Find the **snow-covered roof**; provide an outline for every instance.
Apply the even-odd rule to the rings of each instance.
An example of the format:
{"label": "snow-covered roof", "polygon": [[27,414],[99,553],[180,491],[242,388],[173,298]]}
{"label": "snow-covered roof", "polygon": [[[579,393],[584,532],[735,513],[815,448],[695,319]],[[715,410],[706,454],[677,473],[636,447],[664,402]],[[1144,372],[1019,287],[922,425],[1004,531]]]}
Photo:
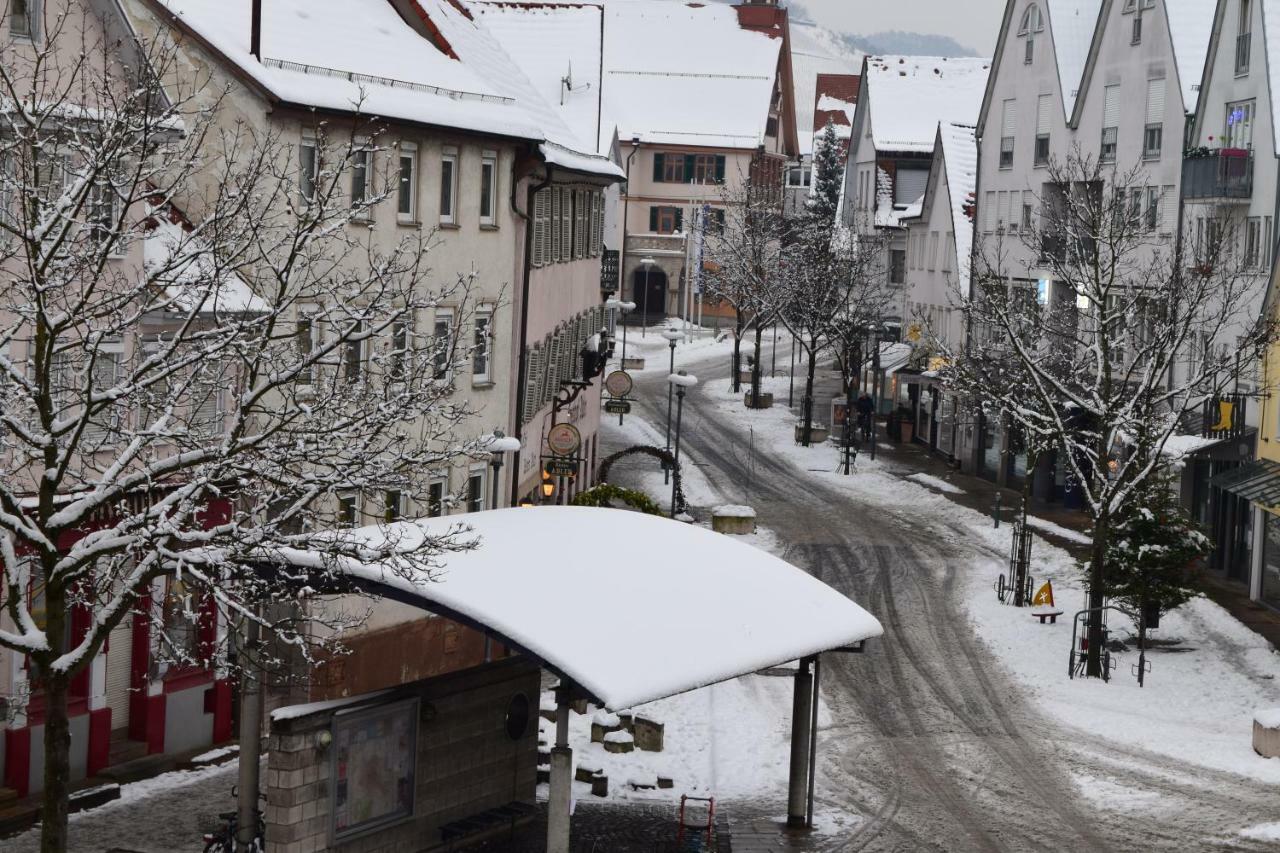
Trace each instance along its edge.
{"label": "snow-covered roof", "polygon": [[800,154],[811,155],[817,131],[813,130],[806,111],[814,104],[817,97],[816,83],[818,74],[838,74],[859,75],[863,56],[852,50],[831,31],[807,22],[792,20],[790,23],[791,58]]}
{"label": "snow-covered roof", "polygon": [[957,258],[957,280],[967,285],[969,277],[968,273],[973,235],[973,222],[964,212],[965,202],[976,189],[978,154],[974,126],[943,122],[939,127],[939,137],[945,166]]}
{"label": "snow-covered roof", "polygon": [[1189,113],[1195,113],[1211,33],[1217,0],[1166,0],[1165,6],[1184,109]]}
{"label": "snow-covered roof", "polygon": [[613,129],[600,127],[603,11],[600,5],[584,4],[563,5],[496,2],[470,2],[467,7],[485,30],[494,36],[508,55],[517,63],[544,101],[557,109],[561,117],[578,138],[593,144],[596,152],[608,152],[608,140],[599,138]]}
{"label": "snow-covered roof", "polygon": [[[1097,23],[1102,0],[1046,0],[1048,15],[1048,27],[1051,34],[1057,66],[1065,116],[1068,122],[1073,113]],[[1015,20],[1010,26],[1018,26]]]}
{"label": "snow-covered roof", "polygon": [[616,166],[594,155],[595,145],[580,142],[543,100],[495,40],[449,0],[411,0],[418,12],[446,40],[451,56],[409,26],[387,0],[275,0],[262,4],[261,63],[250,52],[250,0],[154,0],[271,94],[285,102],[485,133],[540,141],[549,160],[571,168],[617,175]]}
{"label": "snow-covered roof", "polygon": [[[561,506],[491,510],[466,515],[464,540],[479,539],[477,549],[446,554],[433,580],[414,581],[400,568],[349,561],[342,570],[377,592],[473,623],[533,656],[579,686],[603,706],[616,710],[659,699],[822,651],[848,646],[882,634],[881,624],[853,601],[795,566],[732,537],[669,519],[622,510]],[[459,519],[436,518],[358,529],[356,536],[393,537],[409,547],[425,533],[442,535],[456,528]],[[295,551],[282,557],[306,566],[315,558]]]}
{"label": "snow-covered roof", "polygon": [[668,0],[618,0],[605,5],[605,125],[616,126],[619,137],[626,141],[638,136],[645,143],[698,145],[725,148],[754,148],[763,141],[783,40],[764,33],[741,28],[736,9],[730,5],[675,2]]}
{"label": "snow-covered roof", "polygon": [[862,88],[862,98],[869,100],[871,129],[877,151],[932,152],[939,121],[973,124],[977,121],[983,100],[990,64],[988,59],[906,56],[885,56],[868,58]]}
{"label": "snow-covered roof", "polygon": [[149,278],[157,287],[162,287],[171,308],[186,311],[194,308],[202,312],[248,313],[265,311],[270,306],[256,295],[242,278],[234,273],[218,274],[215,259],[209,256],[207,243],[175,214],[171,217],[158,212],[150,218],[143,239],[144,267]]}

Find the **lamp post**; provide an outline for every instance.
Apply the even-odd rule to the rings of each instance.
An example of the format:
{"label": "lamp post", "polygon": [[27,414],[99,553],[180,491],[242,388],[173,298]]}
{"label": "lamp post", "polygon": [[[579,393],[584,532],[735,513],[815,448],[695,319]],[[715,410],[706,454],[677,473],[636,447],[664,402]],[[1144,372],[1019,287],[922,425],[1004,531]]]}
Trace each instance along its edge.
{"label": "lamp post", "polygon": [[[670,356],[670,364],[669,373],[674,375],[674,356],[677,343],[684,339],[685,333],[679,329],[668,325],[661,334],[669,342]],[[674,386],[669,383],[668,392],[668,406],[666,422],[665,447],[669,451],[671,447],[671,423],[672,401]],[[664,468],[664,484],[669,483],[670,471]]]}
{"label": "lamp post", "polygon": [[652,257],[644,257],[640,262],[644,270],[644,292],[642,296],[642,338],[647,336],[647,324],[648,310],[647,303],[649,292],[649,279],[651,267],[656,263]]}
{"label": "lamp post", "polygon": [[627,331],[627,326],[621,321],[621,315],[628,313],[634,310],[636,306],[634,302],[622,301],[613,298],[606,300],[605,307],[619,312],[615,315],[617,324],[622,326],[622,358],[621,365],[625,370]]}
{"label": "lamp post", "polygon": [[[678,471],[680,451],[680,437],[683,405],[686,389],[696,386],[698,379],[694,376],[681,371],[682,372],[669,374],[668,381],[670,386],[674,387],[677,400],[676,427],[673,458],[674,462],[673,467]],[[676,487],[678,480],[673,476],[672,481],[671,518],[675,518],[677,514],[676,497]]]}
{"label": "lamp post", "polygon": [[519,439],[507,436],[500,430],[495,430],[491,436],[484,442],[491,455],[491,465],[493,470],[491,508],[497,510],[499,499],[500,472],[504,462],[505,454],[521,450],[521,443]]}

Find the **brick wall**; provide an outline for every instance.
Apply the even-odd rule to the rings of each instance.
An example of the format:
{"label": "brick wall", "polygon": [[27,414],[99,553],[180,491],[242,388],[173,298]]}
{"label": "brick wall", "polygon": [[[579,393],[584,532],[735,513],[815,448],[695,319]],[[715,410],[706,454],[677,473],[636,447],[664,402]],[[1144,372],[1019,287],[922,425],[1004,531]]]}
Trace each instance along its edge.
{"label": "brick wall", "polygon": [[[536,783],[537,715],[540,680],[539,668],[523,658],[510,658],[464,671],[409,684],[369,699],[359,699],[297,718],[271,721],[267,770],[267,853],[308,853],[331,850],[343,853],[397,853],[432,849],[440,840],[439,826],[516,800],[533,803]],[[331,747],[322,750],[317,744],[317,734],[330,728],[335,713],[392,703],[415,697],[419,698],[415,806],[413,818],[362,837],[335,843],[331,840]],[[506,716],[509,701],[519,692],[530,700],[530,719],[522,737],[514,741],[507,735]]]}

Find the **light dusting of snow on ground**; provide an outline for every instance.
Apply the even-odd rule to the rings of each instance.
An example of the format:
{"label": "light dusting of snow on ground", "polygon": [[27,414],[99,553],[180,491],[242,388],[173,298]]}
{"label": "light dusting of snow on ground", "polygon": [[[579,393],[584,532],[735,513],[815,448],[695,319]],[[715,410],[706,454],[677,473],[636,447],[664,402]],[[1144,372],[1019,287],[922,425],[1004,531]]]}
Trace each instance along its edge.
{"label": "light dusting of snow on ground", "polygon": [[1270,841],[1275,841],[1280,842],[1280,822],[1275,822],[1251,826],[1240,831],[1239,835],[1253,840]]}
{"label": "light dusting of snow on ground", "polygon": [[963,493],[963,490],[940,478],[924,473],[917,473],[908,476],[907,479],[932,488],[947,494],[958,494]]}
{"label": "light dusting of snow on ground", "polygon": [[1027,516],[1027,522],[1029,526],[1042,532],[1051,534],[1068,541],[1080,544],[1091,544],[1091,537],[1081,532],[1070,529],[1049,521],[1032,516]]}

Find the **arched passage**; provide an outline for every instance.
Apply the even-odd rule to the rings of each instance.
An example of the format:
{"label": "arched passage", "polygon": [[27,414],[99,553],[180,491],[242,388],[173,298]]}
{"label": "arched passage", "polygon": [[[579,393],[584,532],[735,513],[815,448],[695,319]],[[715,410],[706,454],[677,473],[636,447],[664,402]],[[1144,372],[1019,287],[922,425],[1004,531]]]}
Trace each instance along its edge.
{"label": "arched passage", "polygon": [[632,298],[637,307],[635,313],[648,318],[659,318],[666,315],[667,274],[656,264],[638,266],[633,273]]}

